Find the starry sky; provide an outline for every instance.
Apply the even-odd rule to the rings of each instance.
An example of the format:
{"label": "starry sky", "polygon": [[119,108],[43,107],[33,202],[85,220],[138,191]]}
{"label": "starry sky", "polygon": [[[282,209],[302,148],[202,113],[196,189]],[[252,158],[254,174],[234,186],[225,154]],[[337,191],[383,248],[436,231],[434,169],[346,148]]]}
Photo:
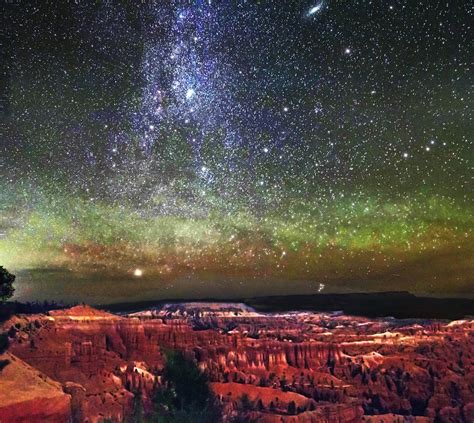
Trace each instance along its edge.
{"label": "starry sky", "polygon": [[471,12],[466,2],[297,0],[291,1],[174,1],[40,2],[16,0],[5,3],[1,56],[0,129],[0,263],[19,273],[19,292],[34,292],[47,270],[65,287],[74,286],[80,297],[81,281],[87,278],[88,288],[123,281],[123,290],[154,286],[191,298],[205,284],[207,294],[221,295],[238,279],[236,294],[275,293],[271,280],[290,291],[403,290],[447,296],[474,291],[472,144]]}

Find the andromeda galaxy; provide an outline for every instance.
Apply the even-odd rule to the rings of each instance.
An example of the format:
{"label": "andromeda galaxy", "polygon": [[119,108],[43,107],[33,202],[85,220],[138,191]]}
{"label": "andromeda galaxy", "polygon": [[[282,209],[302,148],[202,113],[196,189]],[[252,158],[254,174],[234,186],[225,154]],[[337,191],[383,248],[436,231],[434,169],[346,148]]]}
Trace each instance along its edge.
{"label": "andromeda galaxy", "polygon": [[314,6],[308,11],[307,16],[311,16],[317,14],[323,8],[324,4],[324,2],[322,2]]}

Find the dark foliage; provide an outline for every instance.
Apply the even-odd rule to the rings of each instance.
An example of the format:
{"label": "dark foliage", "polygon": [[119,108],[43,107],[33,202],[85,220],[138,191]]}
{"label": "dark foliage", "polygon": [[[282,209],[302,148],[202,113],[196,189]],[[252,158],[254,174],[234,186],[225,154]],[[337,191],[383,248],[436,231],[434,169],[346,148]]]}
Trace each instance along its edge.
{"label": "dark foliage", "polygon": [[[4,268],[0,265],[0,322],[9,318],[10,314],[5,308],[3,303],[7,300],[12,296],[14,291],[13,284],[15,276],[11,274]],[[8,333],[0,333],[0,354],[3,354],[7,349],[9,344],[8,337]],[[7,366],[10,360],[0,360],[0,373],[3,368]]]}
{"label": "dark foliage", "polygon": [[0,335],[0,354],[4,353],[7,349],[9,344],[8,338],[8,334],[7,333],[3,333],[1,334]]}
{"label": "dark foliage", "polygon": [[288,405],[287,411],[289,415],[295,415],[297,410],[296,407],[296,403],[293,401],[291,401]]}
{"label": "dark foliage", "polygon": [[180,352],[169,352],[167,355],[167,360],[163,375],[164,385],[157,389],[154,398],[154,403],[155,411],[149,422],[167,422],[171,423],[178,422],[215,423],[221,421],[221,412],[220,405],[210,389],[206,375],[198,369],[194,362],[185,358]]}
{"label": "dark foliage", "polygon": [[54,301],[34,302],[26,302],[24,303],[15,301],[11,302],[0,303],[0,321],[4,321],[11,317],[14,314],[33,314],[46,313],[51,310],[64,309],[72,306],[75,304],[64,304],[58,303]]}
{"label": "dark foliage", "polygon": [[13,294],[15,289],[14,290],[13,284],[15,279],[15,275],[13,275],[7,271],[4,267],[0,266],[0,301],[4,302],[11,298]]}

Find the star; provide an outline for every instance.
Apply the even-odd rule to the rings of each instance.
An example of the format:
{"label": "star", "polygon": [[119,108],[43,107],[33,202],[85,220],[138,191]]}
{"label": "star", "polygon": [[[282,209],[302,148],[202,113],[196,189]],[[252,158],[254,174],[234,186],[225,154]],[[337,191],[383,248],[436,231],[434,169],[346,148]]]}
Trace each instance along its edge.
{"label": "star", "polygon": [[195,90],[193,88],[189,88],[186,92],[185,96],[187,100],[191,99],[195,94]]}

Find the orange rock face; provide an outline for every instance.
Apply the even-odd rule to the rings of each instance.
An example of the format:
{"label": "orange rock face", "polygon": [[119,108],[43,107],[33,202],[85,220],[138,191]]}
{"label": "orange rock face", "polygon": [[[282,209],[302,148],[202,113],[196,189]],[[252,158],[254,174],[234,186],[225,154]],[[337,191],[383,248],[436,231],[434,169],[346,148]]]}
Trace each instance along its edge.
{"label": "orange rock face", "polygon": [[50,379],[12,354],[7,353],[0,356],[1,360],[9,361],[0,374],[0,422],[13,422],[18,423],[45,422],[60,423],[69,421],[71,417],[71,398],[63,390],[61,384]]}
{"label": "orange rock face", "polygon": [[[371,416],[377,415],[377,421],[395,421],[402,416],[417,416],[417,421],[472,421],[474,411],[474,322],[469,320],[456,322],[379,320],[332,314],[311,313],[261,314],[239,304],[181,304],[166,306],[162,309],[120,316],[82,306],[41,315],[17,316],[4,325],[11,338],[10,353],[24,362],[34,371],[56,384],[54,391],[61,400],[56,402],[58,418],[42,421],[100,421],[107,418],[122,420],[131,412],[134,395],[140,391],[146,411],[150,406],[150,395],[160,379],[165,360],[163,350],[180,349],[209,375],[213,390],[223,403],[225,420],[243,414],[248,420],[298,422],[349,422],[370,421]],[[6,400],[0,389],[0,413],[8,409],[8,419],[0,421],[22,421],[24,413],[54,413],[47,401],[34,401],[46,397],[42,391],[31,390],[30,406],[24,408]],[[0,380],[7,381],[8,372],[9,364],[0,375]]]}

